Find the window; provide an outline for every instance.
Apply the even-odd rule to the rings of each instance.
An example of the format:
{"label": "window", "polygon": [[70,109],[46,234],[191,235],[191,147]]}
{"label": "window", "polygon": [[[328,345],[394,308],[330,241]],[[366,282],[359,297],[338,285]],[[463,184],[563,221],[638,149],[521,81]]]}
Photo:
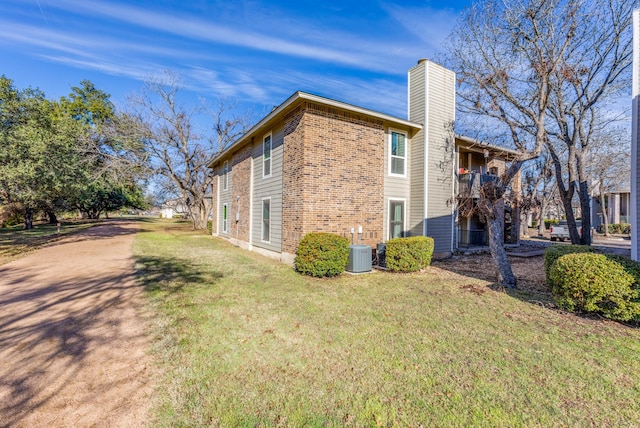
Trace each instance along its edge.
{"label": "window", "polygon": [[229,170],[228,161],[225,161],[223,165],[223,175],[222,179],[223,183],[223,190],[227,190],[228,188],[228,176]]}
{"label": "window", "polygon": [[263,199],[262,204],[262,241],[266,242],[270,242],[270,199]]}
{"label": "window", "polygon": [[390,139],[390,175],[406,176],[406,135],[398,132],[391,132]]}
{"label": "window", "polygon": [[404,201],[390,201],[389,218],[389,239],[398,238],[404,236],[404,205],[405,205]]}
{"label": "window", "polygon": [[225,234],[226,233],[228,232],[228,224],[227,220],[228,208],[227,204],[223,204],[222,215],[222,230]]}
{"label": "window", "polygon": [[263,138],[263,177],[267,177],[271,176],[271,156],[272,140],[272,136],[273,135],[269,134]]}

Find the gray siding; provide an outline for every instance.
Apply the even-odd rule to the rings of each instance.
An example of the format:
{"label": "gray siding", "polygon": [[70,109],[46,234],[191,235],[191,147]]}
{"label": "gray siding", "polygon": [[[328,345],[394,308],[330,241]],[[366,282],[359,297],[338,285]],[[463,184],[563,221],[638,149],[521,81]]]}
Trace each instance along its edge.
{"label": "gray siding", "polygon": [[427,125],[429,129],[428,147],[429,153],[426,168],[428,172],[427,183],[427,233],[437,242],[434,252],[446,252],[452,250],[453,189],[454,183],[454,143],[453,124],[455,109],[455,74],[441,67],[431,64],[429,68],[428,90],[430,107]]}
{"label": "gray siding", "polygon": [[[414,135],[410,151],[411,172],[410,181],[409,227],[410,235],[417,236],[423,235],[424,231],[424,213],[425,191],[424,183],[425,163],[425,143],[424,145],[425,134],[424,128]],[[426,116],[426,70],[422,63],[409,71],[409,120],[417,122],[424,125]]]}
{"label": "gray siding", "polygon": [[453,216],[453,190],[454,148],[453,121],[455,117],[455,73],[428,61],[424,61],[409,71],[409,119],[423,124],[425,128],[416,134],[412,148],[413,170],[411,177],[411,217],[410,222],[413,234],[425,234],[434,238],[436,253],[452,252]]}
{"label": "gray siding", "polygon": [[[282,122],[272,129],[272,144],[271,177],[263,178],[263,138],[269,131],[261,135],[253,149],[253,184],[252,207],[252,245],[274,251],[281,252],[282,244],[282,221],[283,163],[283,150],[284,132]],[[262,201],[266,198],[270,198],[271,217],[270,222],[270,242],[262,242]]]}
{"label": "gray siding", "polygon": [[[220,173],[219,197],[217,209],[217,223],[219,235],[227,238],[231,237],[232,223],[233,216],[232,209],[232,187],[233,171],[232,162],[229,161],[228,183],[228,187],[225,191],[223,185],[224,178],[223,173],[223,165],[222,163],[216,171]],[[223,205],[227,203],[227,232],[223,231]]]}
{"label": "gray siding", "polygon": [[[410,197],[410,182],[411,172],[413,167],[411,162],[413,158],[411,151],[413,145],[411,141],[409,132],[398,128],[388,128],[385,133],[384,154],[384,166],[385,170],[384,179],[384,203],[383,226],[383,240],[386,241],[389,237],[389,200],[405,200],[405,208],[406,210],[405,217],[408,224],[405,224],[405,231],[409,236],[410,232],[410,214],[411,210],[409,205]],[[406,177],[390,176],[390,136],[392,131],[403,132],[407,137],[407,146],[406,151],[407,155],[406,164],[407,172]]]}

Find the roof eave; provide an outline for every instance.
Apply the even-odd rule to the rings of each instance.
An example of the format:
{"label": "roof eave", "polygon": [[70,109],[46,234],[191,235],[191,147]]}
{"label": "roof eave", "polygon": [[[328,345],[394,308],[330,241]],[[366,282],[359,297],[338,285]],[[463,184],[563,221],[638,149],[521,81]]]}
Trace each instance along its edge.
{"label": "roof eave", "polygon": [[292,105],[299,101],[308,101],[315,102],[337,108],[348,110],[355,113],[367,115],[373,117],[418,131],[424,127],[421,124],[364,108],[323,97],[300,91],[297,91],[281,104],[273,110],[238,139],[234,141],[231,145],[210,160],[207,166],[210,168],[221,158],[243,144],[248,140],[261,128]]}
{"label": "roof eave", "polygon": [[501,152],[515,156],[520,156],[523,154],[516,150],[511,149],[495,145],[478,140],[471,137],[465,136],[460,134],[456,134],[454,138],[461,140],[470,144],[477,147],[490,149],[492,150]]}

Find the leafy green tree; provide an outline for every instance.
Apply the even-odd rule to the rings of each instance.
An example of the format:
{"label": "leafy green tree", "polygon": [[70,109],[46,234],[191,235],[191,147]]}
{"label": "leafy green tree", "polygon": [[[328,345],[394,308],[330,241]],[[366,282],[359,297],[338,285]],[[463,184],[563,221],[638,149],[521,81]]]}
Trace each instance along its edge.
{"label": "leafy green tree", "polygon": [[131,118],[125,114],[117,112],[108,94],[97,88],[89,80],[83,80],[81,86],[73,87],[70,96],[61,98],[60,104],[65,113],[80,125],[81,130],[77,138],[77,149],[84,165],[82,178],[73,183],[74,194],[70,199],[71,205],[89,218],[97,218],[101,214],[127,207],[140,208],[144,207],[141,185],[144,181],[146,171],[144,164],[146,158],[143,145],[131,132]]}
{"label": "leafy green tree", "polygon": [[0,132],[0,161],[4,167],[0,169],[0,202],[18,204],[24,207],[25,217],[25,228],[32,229],[34,212],[41,210],[53,214],[56,208],[67,195],[68,183],[77,177],[77,170],[74,166],[78,164],[77,153],[74,146],[78,128],[75,123],[61,113],[57,104],[47,100],[42,92],[34,89],[19,90],[15,88],[11,80],[3,76],[0,80],[0,114],[2,118],[2,128]]}
{"label": "leafy green tree", "polygon": [[34,214],[39,211],[47,213],[51,222],[56,222],[56,211],[72,207],[91,217],[126,206],[138,208],[142,206],[141,186],[144,182],[144,152],[142,144],[131,135],[131,118],[125,115],[117,113],[107,94],[88,81],[83,81],[79,87],[73,87],[71,94],[58,102],[47,100],[41,91],[29,88],[22,90],[16,88],[12,80],[2,76],[0,80],[0,186],[0,203],[23,207],[25,215],[25,228],[32,228]]}

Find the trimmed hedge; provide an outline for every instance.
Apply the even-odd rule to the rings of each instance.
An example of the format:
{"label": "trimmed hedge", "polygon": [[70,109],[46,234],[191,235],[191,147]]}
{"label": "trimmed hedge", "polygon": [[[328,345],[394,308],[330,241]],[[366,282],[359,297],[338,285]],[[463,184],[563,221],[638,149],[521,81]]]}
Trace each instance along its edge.
{"label": "trimmed hedge", "polygon": [[390,271],[405,272],[414,272],[428,267],[431,261],[434,249],[434,241],[432,237],[418,236],[413,237],[397,238],[387,240],[385,249],[386,261],[386,266]]}
{"label": "trimmed hedge", "polygon": [[[600,314],[607,318],[622,321],[636,320],[640,319],[640,306],[638,289],[634,286],[638,278],[629,273],[619,261],[604,254],[582,253],[567,254],[560,257],[551,266],[549,275],[551,280],[553,294],[559,307],[571,311],[579,311]],[[634,266],[636,273],[639,267]]]}
{"label": "trimmed hedge", "polygon": [[549,286],[553,287],[552,281],[550,277],[550,272],[551,268],[557,259],[566,254],[581,253],[589,252],[590,253],[595,251],[593,247],[581,245],[553,245],[546,248],[544,252],[544,268],[546,281]]}
{"label": "trimmed hedge", "polygon": [[333,234],[321,232],[313,232],[305,235],[301,240],[296,251],[295,263],[295,268],[299,273],[315,277],[328,277],[338,275],[345,271],[348,263],[349,251],[349,240],[345,237]]}

